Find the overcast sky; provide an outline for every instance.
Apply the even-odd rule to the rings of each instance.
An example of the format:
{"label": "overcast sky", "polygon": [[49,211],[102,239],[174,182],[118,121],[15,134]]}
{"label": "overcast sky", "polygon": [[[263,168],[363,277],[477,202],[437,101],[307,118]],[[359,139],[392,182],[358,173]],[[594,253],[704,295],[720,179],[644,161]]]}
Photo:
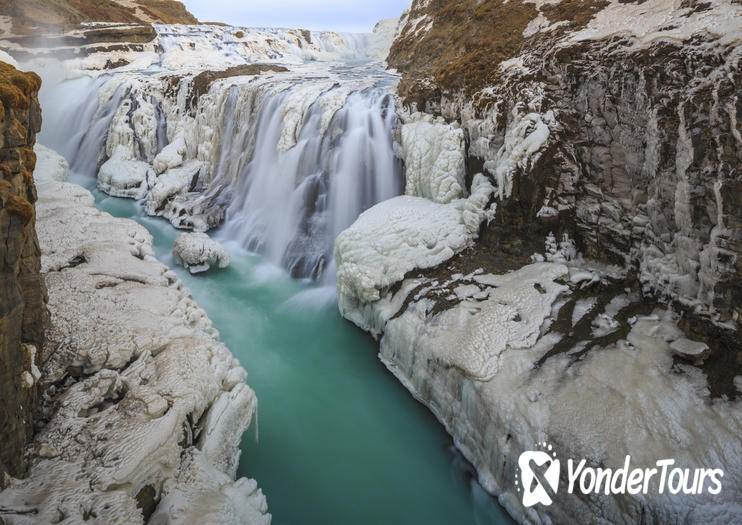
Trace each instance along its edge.
{"label": "overcast sky", "polygon": [[292,27],[320,30],[324,29],[351,32],[368,32],[381,19],[397,16],[410,5],[410,0],[369,0],[362,2],[355,0],[181,0],[200,21],[210,21],[223,22],[233,25],[283,27]]}

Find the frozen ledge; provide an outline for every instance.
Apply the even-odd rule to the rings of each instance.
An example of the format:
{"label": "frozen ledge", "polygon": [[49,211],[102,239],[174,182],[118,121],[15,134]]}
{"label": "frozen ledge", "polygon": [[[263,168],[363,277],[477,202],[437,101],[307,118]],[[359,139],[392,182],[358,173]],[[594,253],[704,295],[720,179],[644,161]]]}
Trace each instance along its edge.
{"label": "frozen ledge", "polygon": [[247,373],[219,340],[216,330],[173,273],[154,258],[150,233],[133,221],[115,218],[94,208],[91,194],[78,186],[57,180],[61,169],[45,170],[43,166],[64,166],[47,149],[36,175],[38,189],[37,224],[51,320],[41,359],[45,392],[42,407],[42,426],[30,448],[30,472],[28,478],[15,480],[0,496],[2,519],[6,525],[41,523],[81,523],[91,518],[100,523],[183,523],[270,524],[266,501],[255,480],[236,479],[241,435],[249,427],[258,405],[254,392],[245,384]]}
{"label": "frozen ledge", "polygon": [[[703,342],[690,340],[678,326],[678,318],[660,304],[645,303],[618,269],[573,259],[575,249],[559,251],[553,237],[542,261],[499,276],[480,269],[464,276],[455,264],[445,262],[462,245],[471,242],[453,210],[458,201],[445,205],[403,196],[373,207],[337,238],[338,302],[342,315],[379,340],[379,358],[410,392],[433,412],[451,434],[457,447],[477,470],[479,482],[521,523],[737,523],[742,512],[739,496],[742,492],[742,403],[709,392],[714,379],[688,361],[699,361],[710,351]],[[696,468],[724,470],[722,494],[659,493],[656,486],[645,495],[566,493],[566,459],[586,460],[588,467],[621,468],[628,454],[634,467],[651,468],[662,459],[675,459],[675,467],[693,472]],[[562,484],[553,505],[523,506],[517,478],[519,455],[548,441],[562,462]],[[739,390],[742,380],[738,376],[732,385]],[[686,360],[676,363],[674,357],[680,353]]]}

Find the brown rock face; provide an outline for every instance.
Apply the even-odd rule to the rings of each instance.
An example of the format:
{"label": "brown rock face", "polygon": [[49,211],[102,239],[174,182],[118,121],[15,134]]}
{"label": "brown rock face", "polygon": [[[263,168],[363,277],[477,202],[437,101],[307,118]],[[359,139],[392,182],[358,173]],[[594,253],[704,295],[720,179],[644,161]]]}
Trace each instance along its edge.
{"label": "brown rock face", "polygon": [[199,21],[186,9],[184,4],[175,0],[133,0],[129,1],[103,0],[0,0],[0,15],[12,17],[13,23],[13,33],[17,35],[26,34],[36,35],[70,28],[84,22],[156,23],[177,24],[195,24]]}
{"label": "brown rock face", "polygon": [[40,253],[35,228],[35,210],[36,192],[32,175],[37,160],[32,148],[41,125],[41,112],[37,97],[41,82],[35,73],[23,73],[0,61],[0,444],[0,487],[7,474],[20,475],[25,468],[24,447],[33,435],[33,412],[36,404],[38,373],[35,367],[39,362],[38,350],[42,348],[46,315],[45,292],[40,271]]}
{"label": "brown rock face", "polygon": [[[629,35],[571,39],[569,34],[585,28],[608,2],[596,1],[535,4],[499,0],[443,2],[416,0],[387,61],[402,73],[399,94],[419,108],[460,122],[467,133],[469,174],[481,171],[493,177],[509,137],[528,114],[548,125],[549,136],[535,161],[508,168],[513,187],[498,201],[496,218],[482,233],[479,252],[490,250],[499,261],[504,254],[517,266],[524,264],[550,231],[570,236],[586,256],[632,267],[645,294],[714,314],[720,322],[736,323],[742,313],[742,130],[742,50],[737,42],[724,43],[723,36],[702,31],[679,38],[658,38],[639,43]],[[711,5],[689,2],[680,9],[670,10],[676,24],[657,29],[658,33],[682,26]]]}

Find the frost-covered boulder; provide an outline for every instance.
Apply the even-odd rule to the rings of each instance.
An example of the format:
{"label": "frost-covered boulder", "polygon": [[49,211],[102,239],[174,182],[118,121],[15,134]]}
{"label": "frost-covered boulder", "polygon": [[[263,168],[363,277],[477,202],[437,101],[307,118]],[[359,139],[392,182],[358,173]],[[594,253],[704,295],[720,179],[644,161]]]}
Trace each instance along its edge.
{"label": "frost-covered boulder", "polygon": [[100,190],[112,196],[137,199],[141,199],[146,196],[149,186],[149,182],[155,177],[148,163],[129,159],[125,147],[118,146],[110,159],[101,166],[98,175],[98,186]]}
{"label": "frost-covered boulder", "polygon": [[484,176],[478,175],[474,178],[472,195],[467,199],[459,199],[448,204],[440,204],[420,197],[402,196],[382,202],[363,213],[356,222],[338,236],[335,247],[335,259],[337,266],[338,294],[341,301],[341,312],[344,298],[369,302],[379,299],[381,290],[401,280],[407,272],[416,268],[428,268],[438,265],[470,245],[487,213],[486,207],[494,188]]}
{"label": "frost-covered boulder", "polygon": [[402,153],[406,166],[406,195],[424,197],[439,203],[447,203],[465,195],[465,151],[463,130],[442,121],[435,121],[428,115],[415,114],[411,118],[415,121],[404,124],[401,129]]}
{"label": "frost-covered boulder", "polygon": [[190,270],[191,273],[205,272],[212,266],[216,265],[220,268],[225,268],[229,265],[230,261],[228,252],[217,242],[213,240],[205,233],[184,233],[179,235],[174,244],[173,252],[176,263],[181,265]]}

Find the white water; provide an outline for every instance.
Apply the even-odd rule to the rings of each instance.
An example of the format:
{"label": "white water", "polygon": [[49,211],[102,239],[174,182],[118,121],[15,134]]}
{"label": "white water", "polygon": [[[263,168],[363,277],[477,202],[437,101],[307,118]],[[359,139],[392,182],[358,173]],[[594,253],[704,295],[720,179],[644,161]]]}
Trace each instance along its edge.
{"label": "white water", "polygon": [[[133,136],[133,154],[148,164],[167,144],[169,127],[187,130],[196,142],[216,133],[216,138],[208,145],[217,152],[212,170],[199,178],[199,188],[188,194],[190,210],[227,218],[217,235],[221,240],[235,242],[285,268],[295,277],[307,277],[330,285],[334,283],[333,250],[335,237],[369,207],[403,192],[402,166],[395,156],[392,135],[397,118],[389,88],[391,77],[370,66],[314,68],[315,78],[288,73],[275,78],[223,88],[229,90],[219,100],[221,107],[198,107],[195,122],[185,109],[172,112],[178,100],[162,100],[163,95],[147,88],[153,82],[159,86],[159,77],[125,73],[92,79],[85,77],[44,86],[45,125],[39,141],[57,149],[73,162],[74,172],[94,174],[107,157],[105,145],[109,134],[117,133],[115,144]],[[157,129],[154,134],[131,123],[138,108],[151,104]],[[192,152],[203,150],[201,141],[188,147]],[[116,110],[125,103],[130,107],[122,116]],[[67,95],[73,103],[59,105],[58,101]],[[201,134],[204,121],[214,130]],[[302,114],[296,107],[309,106]],[[169,114],[161,109],[169,104]],[[292,117],[297,131],[292,131]]]}
{"label": "white water", "polygon": [[237,241],[249,249],[263,253],[272,261],[285,267],[295,276],[319,278],[332,260],[332,251],[335,237],[371,205],[399,194],[401,190],[401,171],[393,152],[392,129],[396,121],[392,97],[381,88],[373,88],[351,94],[342,108],[335,114],[325,134],[321,129],[322,109],[316,101],[307,112],[296,145],[284,153],[277,151],[283,125],[282,111],[288,94],[282,93],[268,97],[262,104],[253,157],[234,189],[222,237]]}

